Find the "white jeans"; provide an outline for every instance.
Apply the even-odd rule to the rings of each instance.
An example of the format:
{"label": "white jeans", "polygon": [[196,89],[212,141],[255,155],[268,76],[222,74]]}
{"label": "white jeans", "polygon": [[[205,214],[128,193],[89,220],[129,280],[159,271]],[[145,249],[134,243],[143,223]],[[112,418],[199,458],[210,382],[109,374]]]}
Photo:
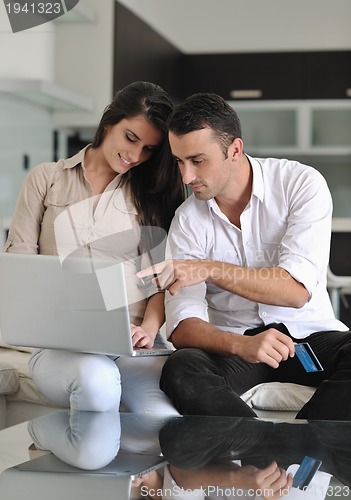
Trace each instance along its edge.
{"label": "white jeans", "polygon": [[108,356],[48,349],[34,351],[29,362],[33,380],[40,392],[48,399],[60,407],[66,407],[72,410],[99,411],[118,411],[122,401],[129,412],[165,415],[180,415],[165,394],[159,389],[159,381],[162,368],[167,358],[166,356],[126,357],[120,357],[115,361]]}

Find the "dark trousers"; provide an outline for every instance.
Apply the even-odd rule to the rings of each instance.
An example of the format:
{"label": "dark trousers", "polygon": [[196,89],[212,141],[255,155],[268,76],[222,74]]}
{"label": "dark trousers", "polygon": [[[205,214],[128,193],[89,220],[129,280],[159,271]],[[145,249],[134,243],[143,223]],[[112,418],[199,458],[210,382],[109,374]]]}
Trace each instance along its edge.
{"label": "dark trousers", "polygon": [[[296,356],[282,362],[278,368],[274,369],[263,363],[249,363],[237,356],[223,357],[194,348],[179,349],[170,356],[164,366],[159,386],[171,400],[179,412],[184,415],[249,416],[257,415],[239,396],[257,384],[268,382],[289,382],[318,388],[313,396],[298,413],[297,418],[329,420],[351,420],[351,332],[324,331],[311,334],[307,339],[292,339],[296,342],[308,342],[314,351],[325,371],[307,374]],[[291,337],[284,324],[275,324],[247,331],[244,335],[254,335],[271,327],[276,328]]]}
{"label": "dark trousers", "polygon": [[209,464],[223,463],[227,460],[241,459],[242,465],[251,465],[261,468],[267,467],[271,462],[276,461],[279,466],[285,469],[292,463],[300,463],[305,455],[316,458],[322,461],[321,470],[330,473],[346,485],[351,485],[351,422],[338,422],[311,420],[307,423],[287,422],[270,422],[253,418],[244,418],[184,416],[170,419],[160,431],[159,440],[164,458],[173,465],[181,469],[197,469]]}

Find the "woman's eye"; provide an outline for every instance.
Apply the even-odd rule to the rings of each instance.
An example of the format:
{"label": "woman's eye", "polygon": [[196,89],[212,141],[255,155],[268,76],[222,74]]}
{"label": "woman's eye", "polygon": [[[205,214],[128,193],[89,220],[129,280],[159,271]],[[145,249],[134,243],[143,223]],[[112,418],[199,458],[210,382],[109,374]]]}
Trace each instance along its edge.
{"label": "woman's eye", "polygon": [[134,143],[135,141],[136,143],[136,139],[133,137],[127,134],[126,135],[126,139],[129,141]]}

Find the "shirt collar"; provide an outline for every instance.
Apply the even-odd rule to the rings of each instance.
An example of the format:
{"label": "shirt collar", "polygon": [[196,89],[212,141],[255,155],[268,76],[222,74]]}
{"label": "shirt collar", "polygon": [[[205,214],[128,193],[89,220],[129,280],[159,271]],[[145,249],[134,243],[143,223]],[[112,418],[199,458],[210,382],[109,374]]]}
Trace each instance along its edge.
{"label": "shirt collar", "polygon": [[[116,191],[114,202],[114,205],[122,211],[124,212],[131,213],[137,215],[137,211],[132,201],[130,190],[129,186],[124,186],[124,187]],[[63,160],[64,162],[63,168],[64,170],[73,168],[80,164],[81,164],[83,168],[84,158],[86,150],[92,145],[89,144],[81,150],[75,155],[67,159]],[[122,174],[118,174],[110,183],[106,189],[111,190],[116,190],[119,184]]]}
{"label": "shirt collar", "polygon": [[262,202],[264,198],[264,185],[262,172],[262,168],[260,163],[259,160],[248,155],[246,155],[251,165],[253,173],[253,177],[252,196],[255,196]]}
{"label": "shirt collar", "polygon": [[86,150],[92,145],[90,144],[89,144],[81,150],[75,155],[65,160],[64,161],[63,169],[70,169],[75,167],[79,164],[83,162]]}
{"label": "shirt collar", "polygon": [[[255,196],[262,202],[264,198],[264,185],[262,172],[260,163],[257,159],[250,156],[246,155],[249,161],[252,168],[253,174],[252,196]],[[213,198],[209,200],[208,199],[207,204],[211,215],[213,218],[213,211],[218,213],[219,209],[217,204],[214,198]]]}

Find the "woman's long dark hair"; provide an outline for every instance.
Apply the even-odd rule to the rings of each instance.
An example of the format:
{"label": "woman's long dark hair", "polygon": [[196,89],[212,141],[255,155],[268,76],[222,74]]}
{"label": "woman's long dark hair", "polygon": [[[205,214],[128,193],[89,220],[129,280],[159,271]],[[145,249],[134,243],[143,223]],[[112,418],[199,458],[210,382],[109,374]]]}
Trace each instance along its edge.
{"label": "woman's long dark hair", "polygon": [[153,126],[162,132],[163,140],[161,144],[147,161],[122,175],[120,186],[128,186],[138,214],[139,223],[144,226],[160,227],[168,231],[171,220],[177,207],[184,201],[185,193],[178,166],[172,156],[168,141],[168,131],[167,122],[173,110],[173,104],[169,96],[160,86],[147,82],[135,82],[117,92],[113,100],[105,109],[92,144],[92,148],[98,148],[103,142],[107,125],[115,125],[123,119],[142,115]]}

